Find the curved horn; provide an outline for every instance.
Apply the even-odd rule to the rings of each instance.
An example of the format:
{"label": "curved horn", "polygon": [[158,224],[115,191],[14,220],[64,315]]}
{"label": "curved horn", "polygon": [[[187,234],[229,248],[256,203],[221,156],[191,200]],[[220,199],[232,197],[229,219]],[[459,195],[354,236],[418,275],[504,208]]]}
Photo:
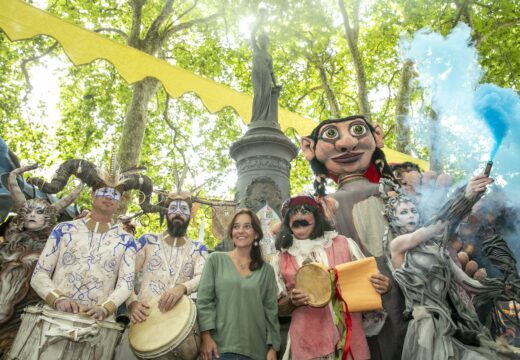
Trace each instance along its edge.
{"label": "curved horn", "polygon": [[77,177],[90,187],[94,186],[102,181],[99,177],[97,167],[89,161],[80,159],[70,159],[61,164],[50,183],[46,182],[44,179],[38,178],[30,178],[28,182],[36,186],[46,193],[50,194],[54,194],[62,190],[67,183],[70,176],[74,174]]}
{"label": "curved horn", "polygon": [[140,174],[130,174],[125,176],[126,178],[120,190],[125,191],[135,189],[140,190],[144,195],[144,199],[140,200],[141,201],[140,206],[144,213],[157,212],[165,214],[167,213],[167,208],[159,205],[154,205],[150,204],[152,192],[153,192],[153,184],[151,180],[148,176]]}
{"label": "curved horn", "polygon": [[80,184],[80,185],[75,188],[67,195],[63,197],[58,201],[55,203],[50,206],[55,209],[58,214],[60,213],[68,206],[78,197],[81,192],[83,188],[83,183]]}
{"label": "curved horn", "polygon": [[17,180],[17,176],[27,171],[35,169],[39,166],[37,163],[31,165],[20,167],[14,170],[9,174],[8,179],[7,186],[14,204],[15,210],[19,209],[25,206],[26,202],[26,199],[18,184]]}

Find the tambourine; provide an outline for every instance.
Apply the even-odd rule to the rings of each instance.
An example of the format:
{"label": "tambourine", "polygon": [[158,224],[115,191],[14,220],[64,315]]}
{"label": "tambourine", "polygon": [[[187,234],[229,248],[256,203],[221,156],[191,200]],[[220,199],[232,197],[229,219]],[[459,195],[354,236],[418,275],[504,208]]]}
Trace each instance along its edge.
{"label": "tambourine", "polygon": [[[370,257],[364,259],[353,261],[336,266],[334,269],[328,269],[325,265],[318,263],[311,263],[303,265],[296,273],[295,282],[295,288],[308,294],[309,298],[308,306],[317,307],[323,307],[329,303],[334,292],[334,285],[330,279],[335,279],[339,288],[341,295],[348,305],[349,312],[358,312],[382,310],[382,300],[380,294],[377,293],[370,281],[371,276],[379,273],[375,259],[376,258]],[[336,273],[335,277],[331,277],[330,273],[331,271]]]}

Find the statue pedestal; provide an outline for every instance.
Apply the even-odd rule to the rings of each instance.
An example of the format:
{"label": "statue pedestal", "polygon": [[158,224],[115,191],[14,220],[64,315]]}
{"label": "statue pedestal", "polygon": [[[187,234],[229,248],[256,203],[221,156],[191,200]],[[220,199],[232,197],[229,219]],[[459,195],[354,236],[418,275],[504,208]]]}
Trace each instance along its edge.
{"label": "statue pedestal", "polygon": [[249,129],[241,139],[232,144],[230,151],[231,157],[235,160],[238,174],[236,200],[240,202],[240,207],[247,207],[256,212],[267,203],[280,215],[281,203],[290,196],[289,178],[290,174],[290,163],[297,155],[298,149],[283,133],[280,129],[276,117],[273,121],[255,121],[249,124]]}

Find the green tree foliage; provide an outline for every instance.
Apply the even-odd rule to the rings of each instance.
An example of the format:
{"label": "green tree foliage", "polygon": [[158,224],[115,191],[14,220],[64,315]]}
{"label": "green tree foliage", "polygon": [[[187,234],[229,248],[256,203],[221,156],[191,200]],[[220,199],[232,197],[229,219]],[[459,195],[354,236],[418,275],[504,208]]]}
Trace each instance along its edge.
{"label": "green tree foliage", "polygon": [[[157,188],[174,190],[173,169],[189,169],[184,189],[199,187],[199,196],[233,199],[234,164],[228,153],[229,146],[245,132],[245,126],[231,109],[210,115],[195,94],[188,94],[178,99],[170,99],[161,87],[149,80],[131,86],[122,81],[112,65],[103,60],[77,67],[71,66],[54,40],[42,36],[15,44],[0,34],[0,134],[22,160],[40,162],[39,175],[49,175],[49,170],[68,158],[81,157],[106,165],[114,146],[122,146],[123,129],[132,110],[132,101],[140,87],[149,87],[151,96],[145,100],[143,141],[128,139],[138,147],[138,155],[124,161],[125,165],[137,163],[146,167]],[[519,87],[520,55],[518,46],[520,9],[514,1],[502,0],[457,1],[434,0],[342,1],[353,26],[357,27],[357,45],[366,76],[364,83],[360,84],[354,65],[338,0],[264,0],[269,13],[265,29],[270,37],[275,73],[283,88],[279,105],[317,120],[361,112],[360,85],[366,87],[372,119],[380,123],[386,131],[386,144],[427,159],[429,148],[419,144],[399,121],[409,113],[430,108],[413,79],[413,68],[407,76],[411,79],[408,87],[401,87],[403,64],[398,53],[399,37],[426,27],[447,34],[460,20],[468,23],[474,30],[473,39],[477,47],[485,73],[484,81],[515,89]],[[252,94],[251,74],[252,52],[249,42],[250,30],[260,1],[228,0],[159,1],[155,0],[56,0],[48,2],[47,11],[119,42],[135,47],[200,75],[230,86],[245,93]],[[49,114],[43,105],[33,112],[26,110],[33,96],[30,85],[30,71],[50,61],[61,61],[59,117],[45,124],[37,120]],[[310,190],[313,175],[301,153],[292,163],[291,184],[293,193]],[[205,242],[214,245],[215,239],[210,235],[211,211],[203,206],[189,231],[192,237],[197,237],[202,217],[206,227]],[[153,215],[147,227],[141,226],[138,231],[160,231],[158,217]],[[289,129],[286,135],[297,144],[300,135]],[[135,204],[128,209],[130,213],[139,212]],[[83,194],[81,202],[88,204],[88,194]],[[406,148],[396,140],[405,137]],[[357,11],[358,22],[352,23]]]}

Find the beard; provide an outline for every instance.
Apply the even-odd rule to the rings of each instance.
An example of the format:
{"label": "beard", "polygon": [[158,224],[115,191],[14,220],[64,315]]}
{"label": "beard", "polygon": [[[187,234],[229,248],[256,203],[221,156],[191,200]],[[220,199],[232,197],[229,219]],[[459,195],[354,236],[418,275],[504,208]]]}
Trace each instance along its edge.
{"label": "beard", "polygon": [[181,223],[176,222],[174,223],[168,219],[167,220],[168,233],[173,237],[181,237],[186,235],[186,232],[189,224],[189,220]]}

